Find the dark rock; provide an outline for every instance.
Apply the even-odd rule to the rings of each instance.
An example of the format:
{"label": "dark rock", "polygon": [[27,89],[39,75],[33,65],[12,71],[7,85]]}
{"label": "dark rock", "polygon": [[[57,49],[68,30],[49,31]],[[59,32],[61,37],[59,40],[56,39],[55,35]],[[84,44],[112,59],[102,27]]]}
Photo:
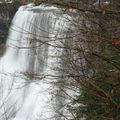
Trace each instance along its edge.
{"label": "dark rock", "polygon": [[0,3],[0,44],[3,43],[5,43],[7,38],[8,32],[10,26],[11,20],[12,22],[13,17],[20,5],[20,3],[16,2],[10,2],[12,3],[9,2],[7,3]]}

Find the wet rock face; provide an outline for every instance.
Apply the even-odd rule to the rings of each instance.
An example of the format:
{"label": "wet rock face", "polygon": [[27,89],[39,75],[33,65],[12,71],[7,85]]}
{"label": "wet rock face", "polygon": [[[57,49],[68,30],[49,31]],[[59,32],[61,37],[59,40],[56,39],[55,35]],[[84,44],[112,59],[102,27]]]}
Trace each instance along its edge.
{"label": "wet rock face", "polygon": [[15,13],[20,5],[18,2],[13,2],[15,3],[0,3],[0,44],[2,44],[6,42],[6,40],[8,33],[9,27],[12,19]]}
{"label": "wet rock face", "polygon": [[2,43],[6,43],[5,42],[7,36],[8,28],[6,25],[7,24],[2,21],[0,21],[0,44]]}

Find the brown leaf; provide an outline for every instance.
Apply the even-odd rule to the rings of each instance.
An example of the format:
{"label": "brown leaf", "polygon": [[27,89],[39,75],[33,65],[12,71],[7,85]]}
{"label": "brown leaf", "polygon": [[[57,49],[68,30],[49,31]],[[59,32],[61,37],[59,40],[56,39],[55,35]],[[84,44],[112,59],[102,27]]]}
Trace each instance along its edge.
{"label": "brown leaf", "polygon": [[118,37],[114,37],[112,40],[112,44],[115,45],[120,45],[120,38]]}

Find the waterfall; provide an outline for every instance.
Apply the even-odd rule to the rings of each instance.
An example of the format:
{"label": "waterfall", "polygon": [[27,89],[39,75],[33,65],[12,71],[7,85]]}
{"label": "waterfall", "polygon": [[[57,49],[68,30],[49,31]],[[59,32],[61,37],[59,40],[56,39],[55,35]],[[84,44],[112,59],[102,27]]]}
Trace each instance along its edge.
{"label": "waterfall", "polygon": [[7,48],[5,54],[1,57],[0,62],[0,120],[42,120],[46,119],[55,120],[63,120],[59,116],[54,110],[58,107],[52,93],[58,89],[52,84],[58,80],[57,78],[60,74],[59,70],[57,70],[61,63],[60,56],[63,50],[62,49],[67,33],[69,30],[70,22],[68,21],[72,18],[68,15],[63,13],[61,9],[54,6],[46,5],[42,5],[36,6],[33,4],[28,4],[30,5],[21,6],[15,15],[10,28],[9,34],[6,45]]}

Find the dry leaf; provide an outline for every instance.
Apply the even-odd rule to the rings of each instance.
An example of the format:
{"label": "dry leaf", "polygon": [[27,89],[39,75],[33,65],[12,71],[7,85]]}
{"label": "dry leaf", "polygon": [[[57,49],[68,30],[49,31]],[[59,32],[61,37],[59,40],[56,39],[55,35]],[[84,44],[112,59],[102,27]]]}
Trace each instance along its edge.
{"label": "dry leaf", "polygon": [[120,45],[120,38],[118,37],[114,37],[112,40],[112,44],[115,45]]}

